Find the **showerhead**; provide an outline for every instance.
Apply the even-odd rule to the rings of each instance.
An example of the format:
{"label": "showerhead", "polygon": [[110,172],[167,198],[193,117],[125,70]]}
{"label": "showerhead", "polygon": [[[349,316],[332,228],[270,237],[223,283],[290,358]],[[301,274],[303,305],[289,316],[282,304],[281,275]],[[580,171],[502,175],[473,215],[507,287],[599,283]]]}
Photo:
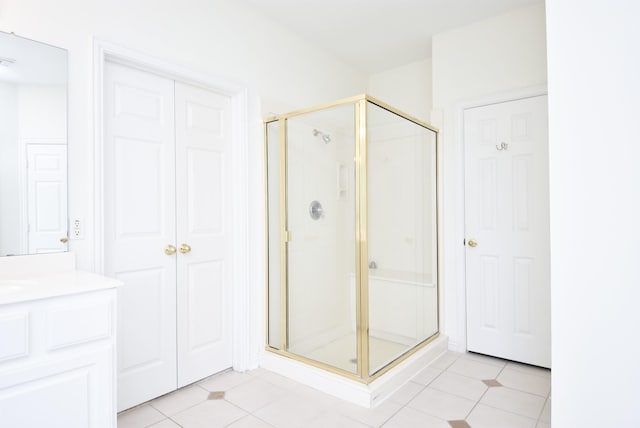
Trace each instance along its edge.
{"label": "showerhead", "polygon": [[331,135],[323,132],[317,129],[314,129],[313,131],[313,135],[316,136],[320,135],[324,143],[327,144],[331,142],[332,140]]}

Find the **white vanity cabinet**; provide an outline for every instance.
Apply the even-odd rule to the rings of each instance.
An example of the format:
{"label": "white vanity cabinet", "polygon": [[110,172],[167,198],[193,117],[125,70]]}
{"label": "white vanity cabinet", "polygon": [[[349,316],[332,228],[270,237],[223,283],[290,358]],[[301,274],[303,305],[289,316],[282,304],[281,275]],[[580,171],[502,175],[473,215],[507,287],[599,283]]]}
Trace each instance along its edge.
{"label": "white vanity cabinet", "polygon": [[120,283],[97,275],[73,271],[24,279],[0,280],[0,426],[15,428],[55,428],[116,427],[116,390],[115,386],[116,346],[116,288]]}

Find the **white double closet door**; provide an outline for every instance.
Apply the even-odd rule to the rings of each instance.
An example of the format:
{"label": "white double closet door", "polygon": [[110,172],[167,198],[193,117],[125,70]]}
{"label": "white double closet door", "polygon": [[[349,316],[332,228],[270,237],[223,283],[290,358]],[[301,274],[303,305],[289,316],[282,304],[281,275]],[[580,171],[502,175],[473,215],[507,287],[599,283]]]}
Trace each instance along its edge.
{"label": "white double closet door", "polygon": [[230,97],[108,61],[105,68],[104,108],[105,120],[105,273],[124,282],[119,294],[118,329],[118,409],[123,410],[191,383],[231,366],[230,259],[228,164],[230,138],[231,104]]}

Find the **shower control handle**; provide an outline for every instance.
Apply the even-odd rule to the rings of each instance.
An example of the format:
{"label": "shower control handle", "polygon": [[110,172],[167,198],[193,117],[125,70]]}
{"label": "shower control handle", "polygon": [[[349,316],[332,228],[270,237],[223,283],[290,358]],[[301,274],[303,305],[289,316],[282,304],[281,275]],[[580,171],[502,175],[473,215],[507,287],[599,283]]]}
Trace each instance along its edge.
{"label": "shower control handle", "polygon": [[309,210],[310,217],[314,220],[316,220],[320,219],[323,215],[324,210],[320,202],[316,200],[315,200],[310,203]]}

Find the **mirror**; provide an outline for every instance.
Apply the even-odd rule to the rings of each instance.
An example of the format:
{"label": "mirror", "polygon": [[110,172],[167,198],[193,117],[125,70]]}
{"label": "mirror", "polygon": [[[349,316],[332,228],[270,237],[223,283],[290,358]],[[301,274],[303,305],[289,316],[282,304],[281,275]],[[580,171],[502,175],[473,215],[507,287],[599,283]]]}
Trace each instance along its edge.
{"label": "mirror", "polygon": [[33,254],[66,251],[68,236],[67,205],[67,106],[68,56],[66,50],[0,31],[0,256]]}

